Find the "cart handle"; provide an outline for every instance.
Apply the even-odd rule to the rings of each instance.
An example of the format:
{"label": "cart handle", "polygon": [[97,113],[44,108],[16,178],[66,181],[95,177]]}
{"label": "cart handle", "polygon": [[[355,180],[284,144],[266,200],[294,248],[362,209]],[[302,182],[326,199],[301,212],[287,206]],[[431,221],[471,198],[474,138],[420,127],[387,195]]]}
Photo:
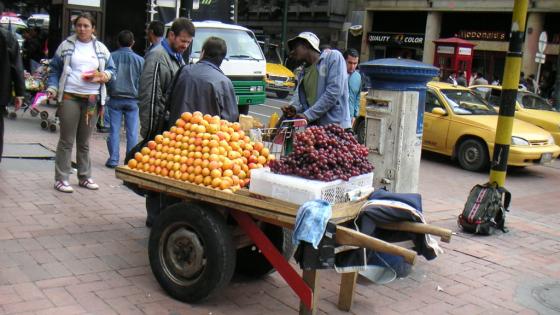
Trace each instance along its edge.
{"label": "cart handle", "polygon": [[450,243],[452,232],[451,230],[443,228],[433,225],[421,223],[407,222],[394,222],[396,223],[391,223],[377,224],[377,227],[388,230],[403,231],[416,233],[423,234],[429,234],[439,236],[442,242]]}
{"label": "cart handle", "polygon": [[343,245],[348,245],[357,246],[380,252],[396,255],[403,257],[405,261],[413,265],[415,264],[416,256],[416,252],[375,238],[342,226],[337,226],[336,235],[336,243]]}

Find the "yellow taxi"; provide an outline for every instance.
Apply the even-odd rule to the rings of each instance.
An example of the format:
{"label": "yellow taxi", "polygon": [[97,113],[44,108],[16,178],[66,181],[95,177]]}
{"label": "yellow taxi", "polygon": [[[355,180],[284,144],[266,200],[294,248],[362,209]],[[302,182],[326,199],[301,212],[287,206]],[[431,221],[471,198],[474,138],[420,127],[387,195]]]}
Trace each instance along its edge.
{"label": "yellow taxi", "polygon": [[[479,171],[487,168],[490,161],[490,156],[493,151],[498,115],[495,109],[474,92],[466,88],[440,82],[428,82],[427,87],[424,115],[422,149],[446,155],[457,160],[462,168],[472,171]],[[556,145],[552,136],[548,131],[515,118],[508,161],[509,166],[525,166],[549,163],[560,155],[560,147]],[[363,119],[357,119],[354,126],[359,139],[360,126],[365,126]],[[365,106],[365,101],[361,104]],[[363,109],[361,113],[366,113]]]}
{"label": "yellow taxi", "polygon": [[[519,90],[517,94],[515,118],[525,121],[549,131],[552,135],[556,144],[560,144],[560,112],[555,111],[551,105],[547,101],[547,100],[534,93],[524,90]],[[502,88],[501,86],[485,85],[477,85],[469,87],[480,95],[491,105],[498,109]]]}
{"label": "yellow taxi", "polygon": [[266,90],[275,93],[278,98],[285,98],[289,95],[290,91],[293,91],[295,87],[295,77],[294,73],[284,66],[278,50],[278,45],[268,43],[266,45],[260,41],[261,46],[263,49],[267,63],[266,66]]}

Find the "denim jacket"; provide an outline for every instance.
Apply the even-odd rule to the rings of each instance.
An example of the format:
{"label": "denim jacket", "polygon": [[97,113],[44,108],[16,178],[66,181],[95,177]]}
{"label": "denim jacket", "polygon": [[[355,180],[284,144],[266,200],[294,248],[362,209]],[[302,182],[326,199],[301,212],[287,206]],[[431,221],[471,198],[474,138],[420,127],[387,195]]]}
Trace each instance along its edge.
{"label": "denim jacket", "polygon": [[315,104],[309,105],[307,102],[303,83],[304,71],[301,71],[298,76],[298,85],[290,105],[295,106],[297,113],[302,113],[307,117],[310,122],[315,122],[321,125],[325,125],[333,123],[337,124],[345,129],[351,127],[351,121],[348,103],[348,78],[345,60],[340,52],[336,50],[326,50],[321,53],[317,65],[319,75],[317,84],[317,99]]}
{"label": "denim jacket", "polygon": [[141,75],[144,63],[144,59],[132,51],[132,49],[128,47],[122,47],[110,54],[117,68],[117,79],[112,81],[109,85],[109,96],[118,98],[138,99],[139,81]]}
{"label": "denim jacket", "polygon": [[[48,84],[48,90],[57,95],[57,100],[61,103],[66,80],[70,71],[70,67],[71,59],[75,49],[75,43],[77,39],[76,35],[71,35],[59,45],[49,65]],[[110,53],[106,46],[94,37],[93,38],[93,43],[99,62],[99,72],[105,72],[109,79],[109,82],[115,79],[115,73],[116,69]],[[106,84],[100,84],[100,99],[101,105],[104,105],[107,94],[106,88]]]}

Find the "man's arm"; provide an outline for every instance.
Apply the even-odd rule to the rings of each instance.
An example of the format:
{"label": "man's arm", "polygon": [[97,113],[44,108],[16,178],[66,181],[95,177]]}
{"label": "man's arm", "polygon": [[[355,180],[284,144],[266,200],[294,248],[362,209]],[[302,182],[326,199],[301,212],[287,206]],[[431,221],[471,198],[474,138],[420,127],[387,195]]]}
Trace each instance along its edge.
{"label": "man's arm", "polygon": [[161,90],[159,86],[159,72],[160,64],[154,54],[149,55],[144,64],[144,68],[141,75],[139,85],[140,88],[139,93],[139,103],[140,133],[143,138],[147,136],[150,129],[155,127],[154,123],[155,107],[159,99],[157,95],[161,95]]}
{"label": "man's arm", "polygon": [[305,111],[304,114],[308,119],[310,121],[318,120],[336,104],[338,96],[342,93],[344,88],[348,88],[344,86],[344,79],[346,68],[345,62],[340,52],[332,50],[325,60],[327,69],[327,82],[325,92],[321,95],[320,95],[315,104]]}

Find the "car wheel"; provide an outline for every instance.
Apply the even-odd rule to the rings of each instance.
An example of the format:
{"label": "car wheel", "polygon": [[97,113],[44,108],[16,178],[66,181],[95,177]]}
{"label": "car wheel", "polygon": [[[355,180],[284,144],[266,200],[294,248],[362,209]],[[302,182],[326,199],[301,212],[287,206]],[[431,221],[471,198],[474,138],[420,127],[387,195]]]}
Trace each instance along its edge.
{"label": "car wheel", "polygon": [[289,94],[289,92],[287,91],[276,91],[275,93],[277,97],[281,99],[285,99]]}
{"label": "car wheel", "polygon": [[460,144],[458,150],[458,159],[460,166],[464,169],[471,171],[478,171],[482,170],[486,168],[489,162],[489,158],[488,151],[486,145],[482,141],[475,139],[467,139]]}

